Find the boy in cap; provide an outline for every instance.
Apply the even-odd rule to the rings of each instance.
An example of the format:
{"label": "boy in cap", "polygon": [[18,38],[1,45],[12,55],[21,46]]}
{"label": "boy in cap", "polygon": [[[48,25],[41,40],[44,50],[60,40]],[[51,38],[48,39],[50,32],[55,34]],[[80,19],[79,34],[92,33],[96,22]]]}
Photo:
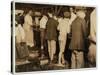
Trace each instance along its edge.
{"label": "boy in cap", "polygon": [[56,16],[54,15],[50,12],[48,14],[49,16],[46,27],[46,36],[48,44],[48,52],[49,54],[50,62],[51,64],[54,58],[54,55],[56,51],[56,47],[57,35],[57,30],[58,22]]}

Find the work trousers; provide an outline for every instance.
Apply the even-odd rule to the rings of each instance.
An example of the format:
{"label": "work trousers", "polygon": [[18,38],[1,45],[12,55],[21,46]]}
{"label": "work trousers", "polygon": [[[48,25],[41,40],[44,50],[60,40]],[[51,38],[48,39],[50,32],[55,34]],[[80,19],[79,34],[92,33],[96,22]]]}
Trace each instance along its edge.
{"label": "work trousers", "polygon": [[71,60],[71,68],[73,69],[77,69],[85,67],[84,66],[84,55],[83,51],[73,50]]}
{"label": "work trousers", "polygon": [[55,53],[56,51],[56,41],[54,40],[48,40],[48,49],[50,60],[52,61]]}

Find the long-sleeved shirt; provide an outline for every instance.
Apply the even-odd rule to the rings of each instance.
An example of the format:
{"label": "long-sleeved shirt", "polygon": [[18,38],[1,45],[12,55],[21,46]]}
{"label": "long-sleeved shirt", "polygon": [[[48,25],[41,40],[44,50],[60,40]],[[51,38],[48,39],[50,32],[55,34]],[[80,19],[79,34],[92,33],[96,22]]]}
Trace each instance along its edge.
{"label": "long-sleeved shirt", "polygon": [[25,24],[29,25],[33,25],[33,21],[31,16],[27,14],[24,19],[25,21],[24,20]]}
{"label": "long-sleeved shirt", "polygon": [[24,17],[24,23],[23,28],[26,30],[30,30],[31,26],[33,25],[33,21],[31,16],[28,14]]}
{"label": "long-sleeved shirt", "polygon": [[67,33],[71,32],[70,31],[70,20],[67,18],[63,18],[65,19],[60,19],[59,22],[58,28],[57,28],[59,31],[60,35],[59,36],[59,40],[62,39],[66,38]]}
{"label": "long-sleeved shirt", "polygon": [[46,24],[48,20],[49,19],[45,16],[44,15],[40,21],[40,28],[46,29]]}

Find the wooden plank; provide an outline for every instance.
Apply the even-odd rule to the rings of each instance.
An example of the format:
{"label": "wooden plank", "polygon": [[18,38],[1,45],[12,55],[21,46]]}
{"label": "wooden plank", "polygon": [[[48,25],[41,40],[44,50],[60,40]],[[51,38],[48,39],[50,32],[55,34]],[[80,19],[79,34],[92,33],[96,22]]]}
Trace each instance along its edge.
{"label": "wooden plank", "polygon": [[31,63],[32,62],[26,61],[16,61],[16,66],[21,65],[23,65]]}

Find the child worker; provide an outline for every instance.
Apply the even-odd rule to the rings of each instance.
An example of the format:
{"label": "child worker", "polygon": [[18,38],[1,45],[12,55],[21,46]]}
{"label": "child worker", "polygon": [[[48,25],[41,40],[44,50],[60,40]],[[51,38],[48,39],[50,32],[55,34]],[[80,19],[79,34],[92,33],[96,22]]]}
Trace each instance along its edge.
{"label": "child worker", "polygon": [[48,44],[48,51],[50,60],[49,63],[52,64],[54,59],[54,56],[56,51],[56,47],[57,35],[57,28],[58,24],[57,17],[55,14],[53,16],[52,12],[48,12],[48,16],[49,16],[46,26],[46,36]]}
{"label": "child worker", "polygon": [[59,24],[57,29],[59,30],[59,35],[58,40],[59,38],[59,44],[60,48],[58,62],[58,66],[60,66],[64,67],[65,60],[64,59],[64,53],[66,44],[67,36],[67,35],[70,31],[70,21],[69,23],[70,19],[69,20],[70,16],[70,12],[65,11],[64,13],[64,17],[59,18],[58,22],[59,20]]}

